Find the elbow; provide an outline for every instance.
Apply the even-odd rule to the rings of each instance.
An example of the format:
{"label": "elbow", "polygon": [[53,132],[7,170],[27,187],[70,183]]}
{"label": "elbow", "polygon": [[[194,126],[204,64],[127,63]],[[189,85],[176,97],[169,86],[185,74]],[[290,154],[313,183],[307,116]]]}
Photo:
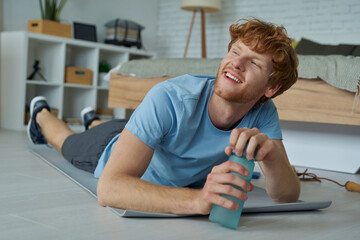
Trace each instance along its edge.
{"label": "elbow", "polygon": [[272,198],[274,202],[278,204],[285,203],[294,203],[298,201],[299,195],[295,194],[290,194],[292,195],[288,194],[290,195],[284,195],[280,197]]}
{"label": "elbow", "polygon": [[103,196],[98,194],[97,199],[99,205],[103,207],[106,207],[107,205],[105,200]]}
{"label": "elbow", "polygon": [[102,174],[99,179],[97,186],[97,200],[99,205],[105,207],[110,206],[108,207],[112,207],[123,208],[123,203],[124,199],[121,196],[125,195],[118,189],[123,189],[124,185],[120,183],[124,181],[118,177],[115,177],[109,176]]}
{"label": "elbow", "polygon": [[101,177],[100,178],[98,182],[97,189],[97,200],[99,205],[104,207],[108,206],[107,200],[107,192],[105,187],[106,185]]}
{"label": "elbow", "polygon": [[291,188],[287,189],[282,192],[272,196],[270,194],[270,196],[274,202],[279,204],[282,203],[293,203],[298,201],[299,200],[300,192],[300,183],[301,182],[297,181],[296,182]]}
{"label": "elbow", "polygon": [[291,193],[289,197],[290,201],[288,202],[297,202],[299,199],[300,194],[301,190],[300,180],[296,177],[296,178],[293,189],[291,192]]}

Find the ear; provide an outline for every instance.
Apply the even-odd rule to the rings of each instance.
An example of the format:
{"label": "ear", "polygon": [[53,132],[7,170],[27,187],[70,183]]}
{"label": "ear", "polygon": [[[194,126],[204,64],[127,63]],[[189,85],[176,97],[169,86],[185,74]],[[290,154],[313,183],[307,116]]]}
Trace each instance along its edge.
{"label": "ear", "polygon": [[267,98],[271,98],[282,86],[281,84],[277,84],[274,86],[269,86],[265,92],[265,94],[264,94]]}

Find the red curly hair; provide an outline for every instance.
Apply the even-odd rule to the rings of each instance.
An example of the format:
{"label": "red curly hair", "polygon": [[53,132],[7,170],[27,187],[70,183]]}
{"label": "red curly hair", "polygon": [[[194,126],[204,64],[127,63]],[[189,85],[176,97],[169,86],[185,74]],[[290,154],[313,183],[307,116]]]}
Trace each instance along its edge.
{"label": "red curly hair", "polygon": [[[239,40],[255,52],[268,54],[272,56],[273,68],[274,70],[269,79],[269,83],[273,86],[280,84],[281,88],[270,98],[273,98],[281,94],[292,86],[296,81],[298,77],[297,67],[298,65],[298,59],[294,50],[291,44],[291,39],[287,36],[287,32],[283,26],[279,26],[259,20],[259,19],[254,18],[252,19],[240,19],[237,24],[232,24],[229,29],[231,38],[231,40],[228,46],[228,52],[233,44],[234,43]],[[269,100],[264,95],[256,104],[257,107]]]}

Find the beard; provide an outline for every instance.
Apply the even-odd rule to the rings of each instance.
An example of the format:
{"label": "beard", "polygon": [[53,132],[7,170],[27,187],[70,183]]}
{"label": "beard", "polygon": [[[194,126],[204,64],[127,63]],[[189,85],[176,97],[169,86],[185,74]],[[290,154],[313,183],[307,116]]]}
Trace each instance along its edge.
{"label": "beard", "polygon": [[214,88],[214,93],[218,96],[227,101],[233,103],[239,103],[246,104],[251,103],[255,104],[261,97],[261,95],[259,98],[259,94],[255,94],[255,92],[241,93],[241,92],[234,94],[235,93],[230,93],[221,89],[215,87]]}
{"label": "beard", "polygon": [[219,70],[217,74],[215,83],[214,88],[214,94],[227,101],[232,103],[236,103],[247,104],[251,103],[255,104],[264,94],[264,89],[257,86],[250,86],[245,83],[238,83],[233,86],[226,82],[229,79],[224,79],[224,72]]}

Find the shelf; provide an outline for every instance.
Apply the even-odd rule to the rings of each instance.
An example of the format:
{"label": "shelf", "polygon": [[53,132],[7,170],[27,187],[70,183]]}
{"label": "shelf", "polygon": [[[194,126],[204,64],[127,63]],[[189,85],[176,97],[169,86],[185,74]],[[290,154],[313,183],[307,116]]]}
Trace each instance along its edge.
{"label": "shelf", "polygon": [[65,82],[64,87],[69,88],[74,88],[87,89],[91,89],[93,88],[92,85],[88,85],[76,84],[66,83]]}
{"label": "shelf", "polygon": [[[44,78],[46,79],[48,83],[61,83],[63,76],[63,70],[57,66],[63,66],[64,64],[63,52],[65,45],[60,42],[48,42],[43,40],[33,39],[29,39],[28,43],[27,60],[27,73],[26,78],[31,75],[34,71],[35,66],[37,61],[38,63],[37,68],[39,68],[39,71]],[[41,75],[35,73],[34,80],[42,81]]]}
{"label": "shelf", "polygon": [[52,86],[60,86],[61,84],[59,83],[49,82],[37,80],[26,80],[26,84],[33,85],[37,85]]}
{"label": "shelf", "polygon": [[98,97],[97,98],[97,102],[96,104],[97,108],[109,109],[107,108],[109,108],[108,103],[108,91],[98,91],[97,93]]}
{"label": "shelf", "polygon": [[120,62],[124,62],[128,61],[129,57],[128,58],[128,53],[121,53],[111,50],[100,50],[99,57],[99,62],[104,61],[104,60],[110,64],[111,68],[113,68],[117,66]]}
{"label": "shelf", "polygon": [[65,64],[66,66],[70,66],[82,68],[92,69],[94,73],[98,66],[97,59],[98,58],[97,53],[98,53],[96,48],[82,47],[84,46],[74,45],[67,45],[66,48],[66,60]]}
{"label": "shelf", "polygon": [[[31,101],[35,96],[44,96],[48,100],[50,107],[58,109],[58,118],[76,119],[80,120],[80,112],[84,107],[91,106],[97,109],[109,109],[107,104],[108,100],[108,84],[100,80],[98,70],[100,61],[105,60],[113,67],[132,58],[151,58],[155,55],[141,50],[100,43],[58,37],[21,31],[15,32],[1,32],[1,37],[0,41],[1,47],[0,51],[1,59],[6,59],[6,61],[0,61],[1,66],[1,93],[0,122],[3,129],[24,130],[25,108],[28,108]],[[86,85],[65,83],[65,70],[67,66],[89,69],[92,73],[92,85]],[[27,79],[38,67],[41,75],[37,74],[33,76],[32,80]],[[111,109],[116,113],[124,112],[121,109]],[[42,80],[42,74],[47,81]]]}
{"label": "shelf", "polygon": [[64,89],[63,110],[63,117],[66,118],[76,118],[80,120],[80,113],[83,108],[90,106],[95,107],[96,105],[96,98],[95,91],[91,88],[90,87],[84,88],[77,88],[69,87],[71,88],[66,88]]}
{"label": "shelf", "polygon": [[109,89],[109,87],[107,86],[100,86],[96,88],[99,90],[108,91]]}

